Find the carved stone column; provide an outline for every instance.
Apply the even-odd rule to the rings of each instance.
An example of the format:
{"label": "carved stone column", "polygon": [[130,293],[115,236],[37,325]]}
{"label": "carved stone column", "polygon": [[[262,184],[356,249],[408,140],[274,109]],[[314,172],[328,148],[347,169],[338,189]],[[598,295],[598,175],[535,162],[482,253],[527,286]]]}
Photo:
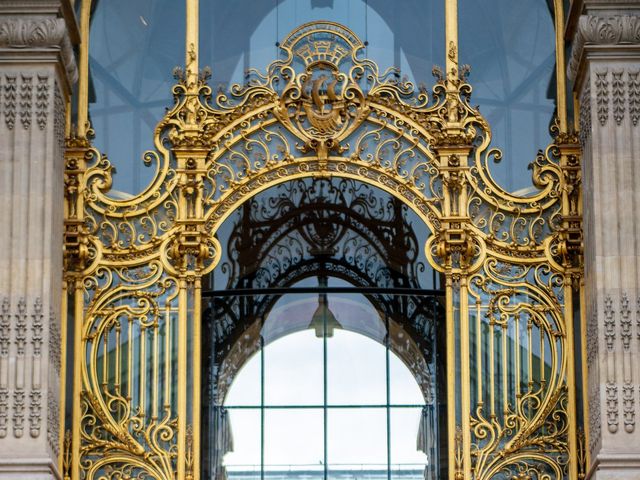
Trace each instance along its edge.
{"label": "carved stone column", "polygon": [[574,11],[570,22],[572,26],[573,49],[569,67],[569,77],[575,81],[575,90],[581,103],[580,133],[583,150],[584,205],[585,287],[587,323],[587,351],[589,418],[591,471],[592,479],[640,479],[640,290],[640,1],[604,1],[584,0],[581,11]]}
{"label": "carved stone column", "polygon": [[67,0],[2,0],[0,4],[0,478],[45,479],[58,477],[60,394],[59,378],[61,365],[60,320],[62,273],[63,192],[63,152],[65,129],[65,100],[77,75],[71,39],[77,37],[73,15]]}

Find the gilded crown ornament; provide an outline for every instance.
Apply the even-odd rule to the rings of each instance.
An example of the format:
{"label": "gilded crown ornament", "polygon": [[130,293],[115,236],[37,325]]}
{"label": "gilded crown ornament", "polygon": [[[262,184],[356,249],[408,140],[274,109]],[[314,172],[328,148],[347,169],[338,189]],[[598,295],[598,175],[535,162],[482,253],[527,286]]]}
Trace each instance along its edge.
{"label": "gilded crown ornament", "polygon": [[338,68],[339,62],[351,52],[348,49],[332,40],[316,40],[307,43],[296,50],[295,54],[302,59],[306,67],[310,68],[318,64],[329,64]]}

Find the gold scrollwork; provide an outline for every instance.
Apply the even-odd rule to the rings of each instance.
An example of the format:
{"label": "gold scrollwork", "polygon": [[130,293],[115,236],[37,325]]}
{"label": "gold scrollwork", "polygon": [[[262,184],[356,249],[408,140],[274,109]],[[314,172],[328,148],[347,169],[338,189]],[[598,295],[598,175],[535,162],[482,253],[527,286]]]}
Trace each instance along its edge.
{"label": "gold scrollwork", "polygon": [[[198,408],[193,407],[193,426],[188,423],[187,355],[191,355],[198,371],[199,350],[188,351],[187,336],[198,330],[200,277],[215,268],[222,252],[214,234],[226,217],[248,198],[279,183],[308,176],[337,176],[369,183],[403,200],[432,230],[424,251],[429,262],[447,277],[447,327],[451,342],[458,342],[462,350],[462,395],[473,408],[460,417],[450,408],[449,441],[457,446],[450,470],[452,478],[550,478],[565,478],[575,422],[569,400],[572,387],[567,369],[572,357],[567,350],[566,279],[581,272],[579,147],[571,136],[558,130],[555,142],[538,155],[532,166],[536,194],[522,198],[504,191],[491,177],[489,161],[501,159],[500,151],[491,147],[490,125],[470,103],[471,86],[465,82],[466,68],[440,77],[430,93],[398,80],[392,69],[381,73],[375,63],[361,56],[365,45],[348,29],[332,22],[315,22],[294,30],[281,44],[283,55],[262,73],[250,71],[246,83],[214,95],[207,82],[209,73],[194,74],[195,57],[186,71],[175,69],[174,104],[155,129],[155,150],[145,153],[144,160],[156,168],[152,182],[140,194],[126,198],[109,197],[112,169],[107,158],[90,145],[88,138],[68,139],[66,157],[66,271],[79,281],[76,294],[81,304],[79,349],[81,402],[77,407],[79,431],[73,431],[71,476],[82,473],[86,479],[117,478],[199,478]],[[199,374],[194,372],[193,402],[198,402]],[[447,385],[450,402],[460,393],[452,381]],[[453,338],[455,314],[461,323],[460,338]],[[448,52],[457,66],[456,44]],[[459,295],[459,306],[453,305],[452,294]],[[513,388],[504,382],[514,376]]]}

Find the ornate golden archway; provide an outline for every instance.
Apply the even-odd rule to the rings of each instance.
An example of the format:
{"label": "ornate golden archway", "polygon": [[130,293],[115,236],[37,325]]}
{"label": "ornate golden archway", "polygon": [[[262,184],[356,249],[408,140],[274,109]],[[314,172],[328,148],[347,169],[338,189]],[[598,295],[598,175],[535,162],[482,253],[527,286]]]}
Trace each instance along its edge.
{"label": "ornate golden archway", "polygon": [[[217,266],[221,251],[214,234],[225,218],[246,199],[278,183],[307,176],[339,176],[367,182],[403,200],[433,231],[425,247],[427,260],[446,277],[448,437],[455,450],[449,461],[450,478],[578,478],[579,446],[573,336],[573,284],[580,279],[580,178],[576,137],[557,131],[556,142],[538,155],[532,166],[537,195],[521,198],[505,192],[492,180],[487,163],[501,154],[491,147],[490,127],[469,103],[471,88],[456,67],[444,77],[437,71],[433,92],[419,91],[362,57],[363,44],[350,30],[334,23],[318,22],[296,28],[282,43],[283,59],[272,63],[264,75],[254,71],[245,85],[214,95],[204,73],[197,73],[197,56],[192,43],[186,71],[176,69],[175,104],[155,129],[155,150],[145,154],[145,161],[156,166],[155,178],[145,191],[125,201],[108,197],[112,174],[108,160],[82,138],[68,140],[66,156],[66,270],[74,316],[73,420],[66,444],[65,473],[72,478],[198,478],[200,425],[200,279]],[[452,45],[449,61],[458,55]]]}

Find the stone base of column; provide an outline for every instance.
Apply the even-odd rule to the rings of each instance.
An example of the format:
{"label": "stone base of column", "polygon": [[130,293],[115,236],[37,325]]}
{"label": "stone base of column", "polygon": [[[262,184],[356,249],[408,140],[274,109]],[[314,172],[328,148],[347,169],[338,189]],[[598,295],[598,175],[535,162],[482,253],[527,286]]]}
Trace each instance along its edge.
{"label": "stone base of column", "polygon": [[614,454],[600,453],[596,458],[591,473],[587,478],[590,480],[636,480],[640,479],[640,453],[630,454]]}
{"label": "stone base of column", "polygon": [[0,480],[60,480],[61,478],[58,473],[57,468],[48,458],[24,458],[12,460],[3,457],[0,461]]}

